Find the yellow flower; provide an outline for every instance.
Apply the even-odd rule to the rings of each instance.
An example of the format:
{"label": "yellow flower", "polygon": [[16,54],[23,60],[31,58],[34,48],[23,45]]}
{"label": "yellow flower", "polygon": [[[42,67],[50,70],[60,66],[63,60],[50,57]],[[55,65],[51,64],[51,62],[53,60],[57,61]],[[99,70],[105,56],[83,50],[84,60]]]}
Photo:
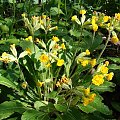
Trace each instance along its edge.
{"label": "yellow flower", "polygon": [[27,82],[23,82],[21,86],[22,86],[23,89],[26,89],[27,85],[28,85]]}
{"label": "yellow flower", "polygon": [[59,40],[59,38],[55,36],[53,36],[52,39],[53,41],[58,42]]}
{"label": "yellow flower", "polygon": [[62,86],[61,85],[59,81],[56,83],[57,88],[58,87]]}
{"label": "yellow flower", "polygon": [[47,68],[48,68],[52,65],[49,63],[45,65]]}
{"label": "yellow flower", "polygon": [[31,56],[32,52],[29,47],[28,49],[27,47],[26,52],[27,52],[29,56],[30,54]]}
{"label": "yellow flower", "polygon": [[75,16],[72,16],[71,20],[74,21],[76,21],[78,19],[77,16],[78,15],[73,15]]}
{"label": "yellow flower", "polygon": [[1,54],[3,55],[0,57],[0,61],[3,61],[5,63],[9,63],[11,60],[9,56],[10,55],[5,52]]}
{"label": "yellow flower", "polygon": [[119,41],[118,37],[117,36],[114,36],[111,38],[111,42],[115,44]]}
{"label": "yellow flower", "polygon": [[64,51],[66,48],[64,43],[62,43],[61,46],[61,47]]}
{"label": "yellow flower", "polygon": [[92,80],[92,83],[98,86],[100,86],[102,83],[103,85],[104,79],[103,80],[104,76],[100,74],[101,75],[95,75]]}
{"label": "yellow flower", "polygon": [[64,60],[62,59],[58,59],[57,62],[57,66],[62,66],[64,64]]}
{"label": "yellow flower", "polygon": [[83,97],[83,105],[86,106],[90,103],[89,98]]}
{"label": "yellow flower", "polygon": [[80,10],[80,12],[79,13],[83,15],[86,14],[86,10]]}
{"label": "yellow flower", "polygon": [[49,61],[49,59],[47,55],[46,54],[42,54],[39,58],[40,62],[43,62],[44,63]]}
{"label": "yellow flower", "polygon": [[91,66],[94,67],[95,66],[97,61],[95,60],[97,59],[92,59],[90,62]]}
{"label": "yellow flower", "polygon": [[96,22],[97,18],[96,16],[92,16],[92,24],[93,26]]}
{"label": "yellow flower", "polygon": [[90,93],[90,88],[86,88],[85,90],[84,88],[84,92],[87,97]]}
{"label": "yellow flower", "polygon": [[107,21],[111,18],[108,16],[104,16],[103,19],[104,22],[109,22]]}
{"label": "yellow flower", "polygon": [[93,102],[95,98],[96,94],[94,93],[90,95],[89,98],[89,102]]}
{"label": "yellow flower", "polygon": [[97,24],[93,24],[92,27],[93,27],[93,31],[96,32],[98,29],[98,25]]}
{"label": "yellow flower", "polygon": [[24,13],[20,15],[23,17],[25,17],[27,15]]}
{"label": "yellow flower", "polygon": [[28,41],[31,41],[32,43],[32,36],[30,36],[24,40]]}
{"label": "yellow flower", "polygon": [[44,24],[43,20],[40,20],[40,24],[43,25],[44,25]]}
{"label": "yellow flower", "polygon": [[120,21],[120,13],[115,13],[115,18]]}
{"label": "yellow flower", "polygon": [[42,15],[42,19],[46,19],[46,15]]}
{"label": "yellow flower", "polygon": [[107,25],[108,29],[109,28],[111,24],[109,22]]}
{"label": "yellow flower", "polygon": [[81,64],[84,68],[87,64],[88,66],[89,61],[87,60],[83,60],[81,63]]}
{"label": "yellow flower", "polygon": [[109,65],[109,61],[105,61],[105,65],[108,66]]}
{"label": "yellow flower", "polygon": [[84,52],[86,52],[86,55],[90,55],[90,51],[88,49]]}
{"label": "yellow flower", "polygon": [[102,65],[100,71],[102,72],[100,73],[107,74],[108,72],[108,68],[104,66],[106,65]]}
{"label": "yellow flower", "polygon": [[41,82],[39,81],[35,84],[39,87],[42,87],[44,83],[45,82]]}
{"label": "yellow flower", "polygon": [[106,75],[106,79],[109,81],[112,80],[112,79],[114,75],[113,71],[112,73],[111,71],[110,73]]}

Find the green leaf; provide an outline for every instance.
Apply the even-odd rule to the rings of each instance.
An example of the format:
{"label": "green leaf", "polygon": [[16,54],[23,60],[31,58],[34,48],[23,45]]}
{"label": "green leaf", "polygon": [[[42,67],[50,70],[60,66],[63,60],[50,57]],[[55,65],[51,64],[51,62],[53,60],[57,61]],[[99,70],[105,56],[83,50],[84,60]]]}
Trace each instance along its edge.
{"label": "green leaf", "polygon": [[58,111],[63,112],[67,111],[67,105],[65,103],[64,105],[58,104],[53,105],[55,106],[55,107]]}
{"label": "green leaf", "polygon": [[80,37],[81,35],[80,31],[76,30],[73,30],[73,29],[69,31],[71,35],[76,37]]}
{"label": "green leaf", "polygon": [[22,114],[26,109],[22,104],[14,101],[8,101],[10,102],[7,101],[5,102],[0,104],[0,120],[4,119],[8,117],[14,113],[14,112],[18,112],[18,113]]}
{"label": "green leaf", "polygon": [[61,9],[59,9],[56,7],[51,7],[50,12],[50,14],[54,16],[60,14],[64,14]]}
{"label": "green leaf", "polygon": [[110,69],[115,70],[120,69],[120,66],[119,66],[115,64],[111,64],[107,67]]}
{"label": "green leaf", "polygon": [[115,84],[111,82],[107,81],[105,81],[104,84],[100,85],[101,86],[91,85],[91,89],[95,91],[102,92],[106,92],[107,91],[111,92],[114,91]]}
{"label": "green leaf", "polygon": [[5,43],[13,44],[11,43],[18,44],[19,43],[19,39],[17,39],[13,38],[13,39],[1,40],[0,39],[0,44],[7,44]]}
{"label": "green leaf", "polygon": [[78,104],[79,110],[80,108],[83,112],[87,113],[91,113],[95,111],[98,111],[102,113],[103,114],[107,115],[111,115],[112,113],[111,109],[110,111],[109,109],[106,105],[105,106],[103,102],[102,104],[102,98],[101,100],[100,96],[97,95],[95,98],[95,99],[91,104],[90,102],[87,106],[83,106],[83,104]]}
{"label": "green leaf", "polygon": [[45,106],[47,105],[43,102],[41,101],[36,101],[34,104],[34,106],[38,111],[40,107]]}
{"label": "green leaf", "polygon": [[91,113],[97,110],[95,109],[97,108],[95,108],[89,104],[86,106],[83,105],[83,104],[79,104],[77,105],[79,108],[80,109],[84,112],[87,113]]}
{"label": "green leaf", "polygon": [[9,88],[12,88],[17,90],[17,86],[10,80],[2,76],[0,76],[0,84],[5,86]]}
{"label": "green leaf", "polygon": [[35,110],[27,110],[29,111],[25,111],[22,116],[21,119],[22,120],[50,120],[49,115],[48,117],[48,113],[47,115],[46,113]]}
{"label": "green leaf", "polygon": [[114,57],[107,57],[107,59],[111,60],[116,63],[120,63],[120,58]]}
{"label": "green leaf", "polygon": [[120,112],[120,103],[118,102],[113,102],[111,103],[113,107],[113,108],[119,112]]}
{"label": "green leaf", "polygon": [[91,103],[90,104],[91,106],[95,108],[95,109],[103,114],[107,115],[111,115],[112,113],[112,111],[107,107],[109,106],[104,105],[104,104],[99,96],[98,95],[94,98],[96,99]]}

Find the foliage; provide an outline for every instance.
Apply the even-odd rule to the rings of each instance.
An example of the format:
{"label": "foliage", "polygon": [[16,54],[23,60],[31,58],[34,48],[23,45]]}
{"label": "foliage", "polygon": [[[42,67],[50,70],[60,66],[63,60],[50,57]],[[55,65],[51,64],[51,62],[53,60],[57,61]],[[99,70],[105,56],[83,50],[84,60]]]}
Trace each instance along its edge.
{"label": "foliage", "polygon": [[[113,92],[116,85],[111,81],[114,75],[113,70],[120,69],[116,64],[109,64],[109,60],[115,63],[119,63],[119,58],[108,57],[102,58],[103,53],[106,49],[108,44],[115,45],[119,45],[120,17],[120,13],[115,13],[115,15],[110,17],[103,13],[90,10],[88,4],[86,8],[86,1],[82,2],[83,1],[60,0],[56,1],[54,0],[42,2],[36,5],[34,1],[18,1],[15,0],[11,1],[5,1],[0,3],[1,7],[0,26],[0,46],[0,50],[1,54],[0,59],[0,85],[1,93],[4,97],[0,105],[0,120],[4,119],[39,120],[63,120],[70,119],[68,120],[102,119],[107,119],[112,118],[112,111],[103,101],[102,93],[107,92]],[[118,111],[119,108],[119,104],[118,107],[114,101],[112,104]],[[103,40],[104,32],[105,31],[107,35],[105,40]],[[7,6],[10,11],[5,11]],[[2,5],[6,7],[2,9]],[[5,94],[3,93],[6,88]]]}

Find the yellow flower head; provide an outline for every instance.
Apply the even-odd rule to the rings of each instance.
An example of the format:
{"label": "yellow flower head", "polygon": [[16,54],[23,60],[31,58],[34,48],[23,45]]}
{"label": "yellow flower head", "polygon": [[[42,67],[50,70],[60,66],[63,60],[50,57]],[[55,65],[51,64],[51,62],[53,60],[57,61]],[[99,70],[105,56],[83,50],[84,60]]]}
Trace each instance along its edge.
{"label": "yellow flower head", "polygon": [[111,42],[115,44],[119,41],[118,37],[117,36],[114,36],[111,38]]}
{"label": "yellow flower head", "polygon": [[83,105],[86,106],[90,103],[89,98],[85,97],[83,97]]}
{"label": "yellow flower head", "polygon": [[92,102],[94,101],[96,94],[94,93],[89,96],[89,101]]}
{"label": "yellow flower head", "polygon": [[90,51],[88,49],[84,52],[86,52],[86,55],[90,55]]}
{"label": "yellow flower head", "polygon": [[61,84],[62,83],[68,84],[69,80],[69,77],[68,79],[65,75],[61,77],[63,78],[60,79]]}
{"label": "yellow flower head", "polygon": [[103,19],[104,22],[109,22],[107,21],[111,18],[108,16],[104,16]]}
{"label": "yellow flower head", "polygon": [[105,61],[105,65],[108,66],[109,65],[109,61]]}
{"label": "yellow flower head", "polygon": [[45,54],[42,54],[39,58],[40,62],[43,62],[44,63],[49,61],[49,57]]}
{"label": "yellow flower head", "polygon": [[84,92],[87,97],[90,93],[90,88],[86,88],[85,90],[84,88]]}
{"label": "yellow flower head", "polygon": [[120,13],[115,13],[115,18],[120,21]]}
{"label": "yellow flower head", "polygon": [[66,48],[64,43],[62,43],[61,46],[61,47],[64,51]]}
{"label": "yellow flower head", "polygon": [[45,82],[41,82],[39,81],[35,84],[39,87],[42,87],[44,83]]}
{"label": "yellow flower head", "polygon": [[8,63],[12,60],[9,58],[9,54],[8,54],[5,52],[1,54],[3,55],[0,57],[0,61],[3,61],[4,63]]}
{"label": "yellow flower head", "polygon": [[26,89],[27,85],[28,85],[27,82],[23,82],[21,85],[22,88],[25,89]]}
{"label": "yellow flower head", "polygon": [[25,17],[27,15],[24,13],[20,15],[23,17]]}
{"label": "yellow flower head", "polygon": [[97,17],[96,16],[92,16],[92,25],[96,24]]}
{"label": "yellow flower head", "polygon": [[58,42],[59,40],[59,38],[55,36],[53,36],[52,39],[53,41]]}
{"label": "yellow flower head", "polygon": [[104,65],[102,65],[100,71],[102,72],[100,73],[107,74],[108,72],[108,68]]}
{"label": "yellow flower head", "polygon": [[62,66],[64,64],[64,60],[62,59],[58,59],[57,62],[57,66]]}
{"label": "yellow flower head", "polygon": [[46,19],[46,15],[42,15],[42,19]]}
{"label": "yellow flower head", "polygon": [[101,75],[95,75],[92,80],[92,83],[95,85],[100,86],[102,83],[103,85],[104,79],[103,80],[104,76],[100,74]]}
{"label": "yellow flower head", "polygon": [[75,16],[72,16],[71,20],[74,21],[76,21],[78,19],[77,16],[78,15],[73,15]]}
{"label": "yellow flower head", "polygon": [[82,62],[81,60],[81,64],[84,68],[87,64],[88,66],[89,61],[87,60],[83,60]]}
{"label": "yellow flower head", "polygon": [[49,63],[47,64],[46,65],[47,68],[51,67],[51,64]]}
{"label": "yellow flower head", "polygon": [[61,85],[59,81],[56,83],[57,88],[58,87],[62,86]]}
{"label": "yellow flower head", "polygon": [[30,36],[24,40],[28,41],[31,41],[32,43],[32,36]]}
{"label": "yellow flower head", "polygon": [[26,51],[28,54],[29,55],[33,54],[32,53],[31,49],[29,48],[27,48]]}
{"label": "yellow flower head", "polygon": [[90,62],[90,63],[93,68],[96,64],[97,63],[96,59],[92,59]]}
{"label": "yellow flower head", "polygon": [[93,31],[96,32],[98,29],[98,25],[97,24],[93,24],[92,27],[93,27]]}
{"label": "yellow flower head", "polygon": [[80,10],[80,12],[79,13],[83,15],[86,14],[86,10]]}
{"label": "yellow flower head", "polygon": [[110,73],[106,75],[106,79],[109,81],[112,80],[112,79],[114,75],[113,71],[112,73],[111,71]]}

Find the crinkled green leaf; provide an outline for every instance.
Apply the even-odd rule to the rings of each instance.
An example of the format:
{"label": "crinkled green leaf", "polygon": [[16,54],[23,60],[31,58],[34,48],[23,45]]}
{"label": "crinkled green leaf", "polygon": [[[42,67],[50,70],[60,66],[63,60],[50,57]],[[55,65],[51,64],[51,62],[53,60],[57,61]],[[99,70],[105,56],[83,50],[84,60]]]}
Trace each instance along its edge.
{"label": "crinkled green leaf", "polygon": [[115,64],[111,64],[107,67],[110,69],[115,70],[120,69],[120,66],[119,66]]}
{"label": "crinkled green leaf", "polygon": [[116,63],[120,63],[120,58],[116,57],[106,57],[110,60],[111,60]]}
{"label": "crinkled green leaf", "polygon": [[27,110],[29,111],[25,111],[22,116],[21,119],[22,120],[49,120],[50,119],[47,113],[38,111],[36,110]]}
{"label": "crinkled green leaf", "polygon": [[5,86],[9,88],[12,88],[17,90],[17,86],[10,80],[2,76],[0,76],[0,84]]}
{"label": "crinkled green leaf", "polygon": [[56,7],[51,7],[50,11],[51,15],[64,14],[61,9],[59,9]]}
{"label": "crinkled green leaf", "polygon": [[111,92],[114,91],[115,84],[111,82],[107,81],[105,81],[104,84],[100,85],[101,86],[91,85],[91,89],[95,91],[102,92],[106,92],[107,91]]}
{"label": "crinkled green leaf", "polygon": [[22,114],[26,109],[22,104],[14,101],[8,101],[10,102],[7,101],[5,102],[0,104],[0,120],[4,119],[8,117],[14,113],[14,112],[18,112],[18,113]]}

